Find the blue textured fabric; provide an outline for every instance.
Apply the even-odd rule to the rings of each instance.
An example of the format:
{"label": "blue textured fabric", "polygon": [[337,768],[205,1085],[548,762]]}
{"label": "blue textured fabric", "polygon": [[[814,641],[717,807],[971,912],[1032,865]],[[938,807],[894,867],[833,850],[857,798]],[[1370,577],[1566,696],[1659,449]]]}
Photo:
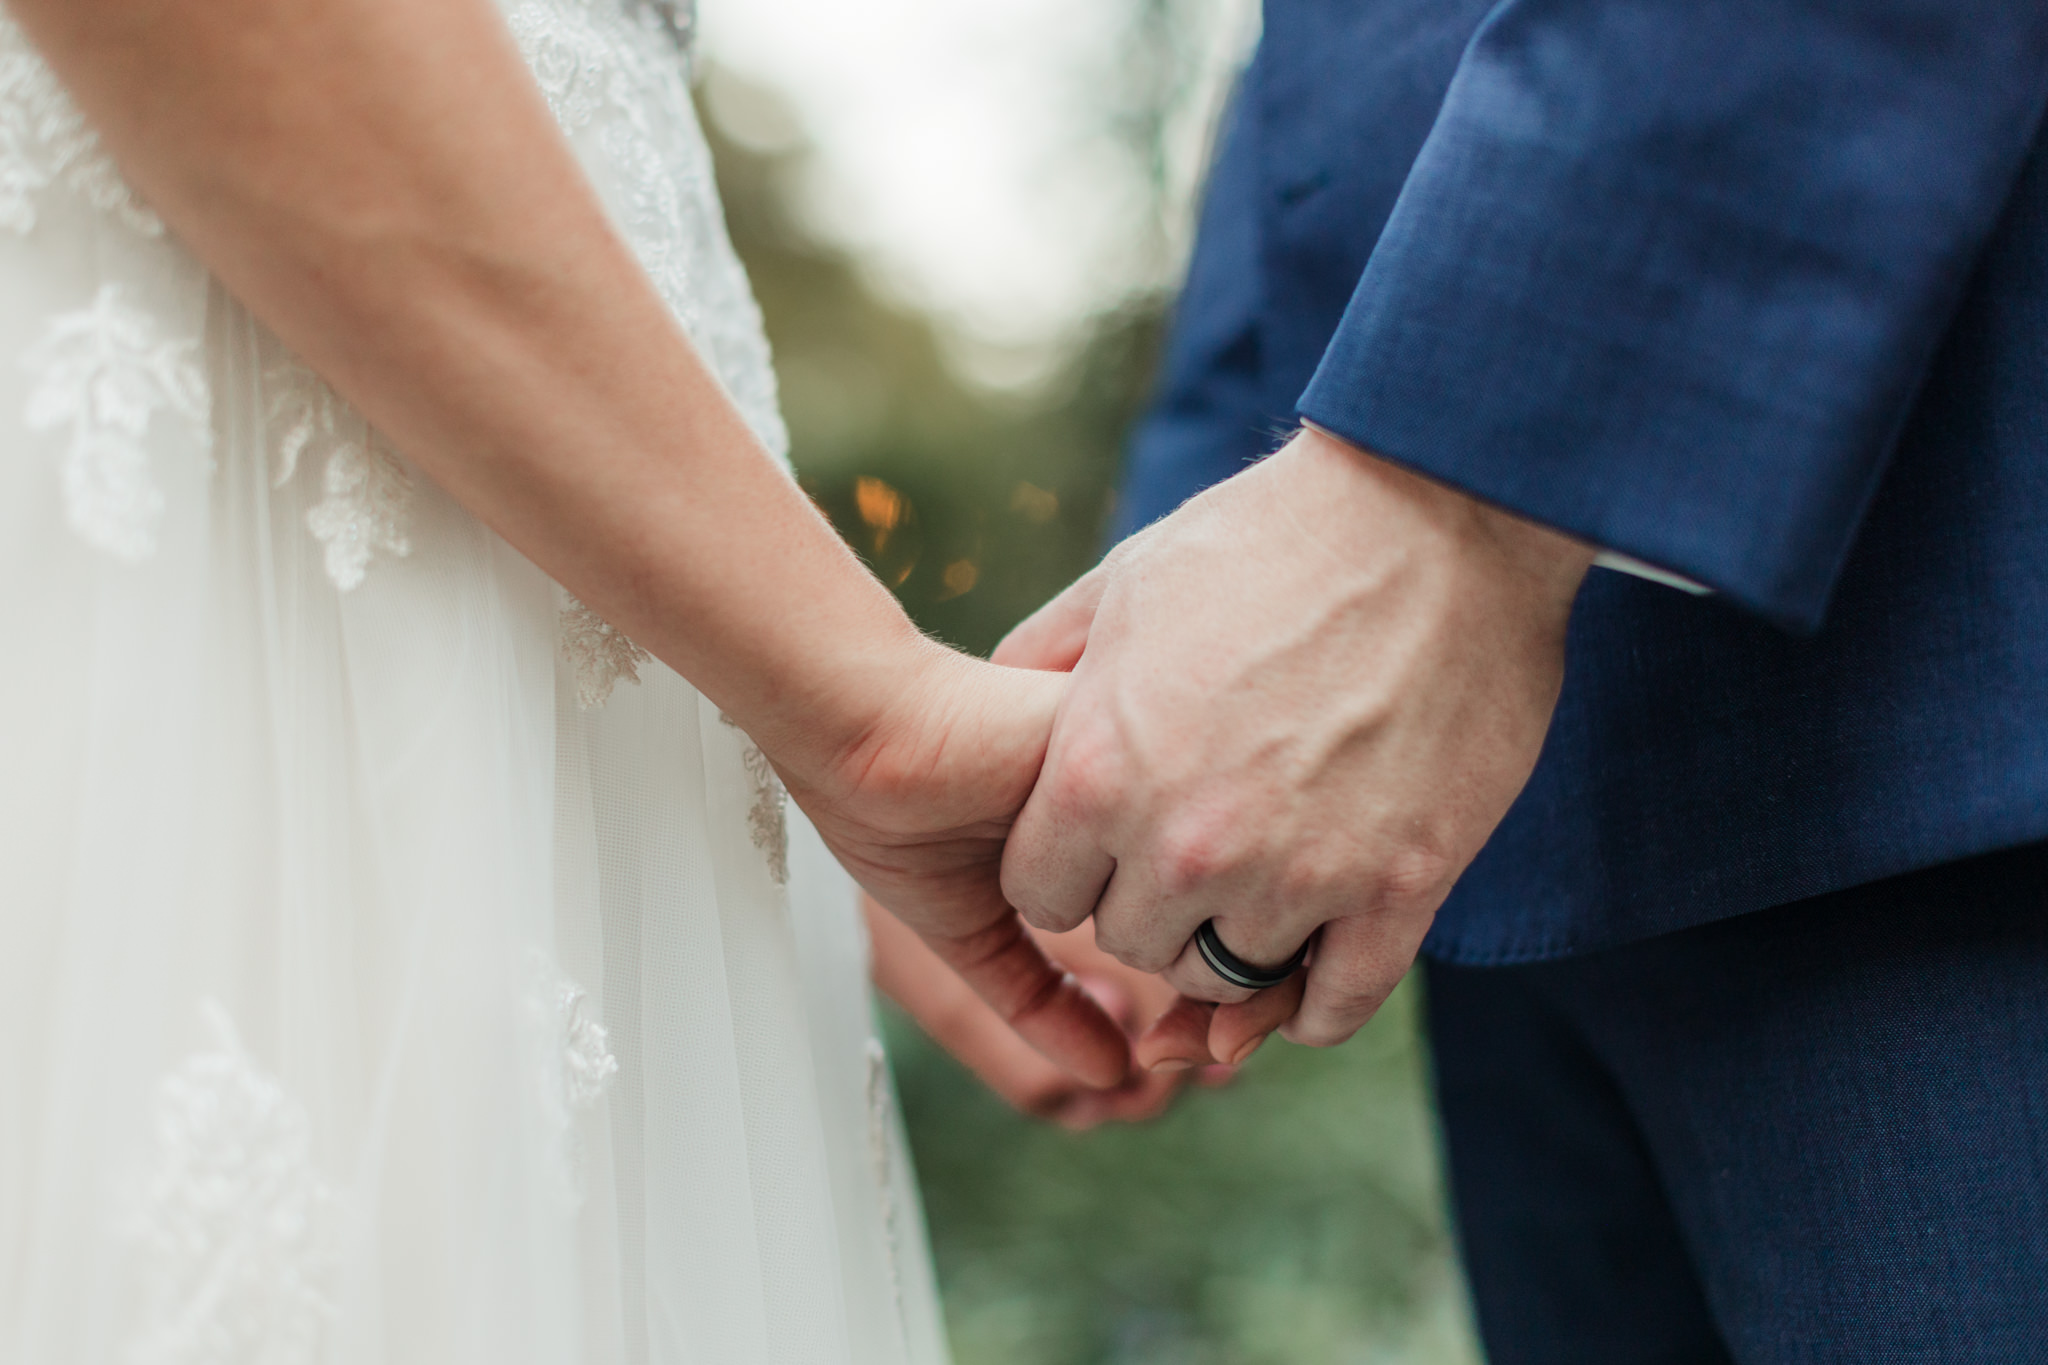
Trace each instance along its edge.
{"label": "blue textured fabric", "polygon": [[1608,573],[1593,574],[1574,614],[1565,693],[1536,777],[1440,914],[1426,951],[1445,960],[1496,964],[1581,953],[2048,836],[2048,142],[2048,6],[2005,0],[1267,0],[1265,34],[1224,136],[1156,407],[1135,438],[1121,511],[1129,531],[1271,449],[1270,434],[1300,414],[1419,472],[1720,590],[1707,601]]}
{"label": "blue textured fabric", "polygon": [[2048,852],[2029,847],[1567,960],[1490,969],[1429,964],[1429,1014],[1459,1237],[1491,1365],[1793,1365],[1806,1362],[2038,1361],[2048,1356],[2048,979]]}

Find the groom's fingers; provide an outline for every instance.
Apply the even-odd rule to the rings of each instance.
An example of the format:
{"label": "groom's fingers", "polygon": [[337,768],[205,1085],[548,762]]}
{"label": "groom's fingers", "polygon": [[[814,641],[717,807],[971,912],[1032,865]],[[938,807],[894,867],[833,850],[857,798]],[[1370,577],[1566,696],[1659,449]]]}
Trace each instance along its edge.
{"label": "groom's fingers", "polygon": [[1302,1002],[1307,984],[1307,973],[1299,970],[1285,983],[1259,992],[1241,1003],[1221,1006],[1213,1014],[1207,1041],[1208,1052],[1223,1062],[1234,1066],[1243,1064],[1271,1033],[1293,1017]]}
{"label": "groom's fingers", "polygon": [[1292,1041],[1308,1046],[1325,1047],[1343,1043],[1373,1017],[1413,962],[1414,951],[1401,952],[1397,941],[1385,934],[1384,926],[1365,916],[1332,921],[1324,926],[1310,962],[1302,1005],[1281,1031]]}
{"label": "groom's fingers", "polygon": [[1038,1051],[1085,1084],[1104,1089],[1120,1085],[1130,1071],[1130,1050],[1124,1031],[1074,977],[1054,965],[1014,913],[1004,915],[985,928],[957,937],[928,936],[926,940],[935,952],[978,993],[1003,1020]]}
{"label": "groom's fingers", "polygon": [[1184,996],[1139,1039],[1134,1049],[1137,1065],[1148,1070],[1182,1070],[1192,1066],[1218,1065],[1232,1069],[1246,1061],[1271,1033],[1292,1018],[1301,1003],[1306,985],[1306,972],[1298,972],[1285,983],[1254,994],[1237,1003],[1219,1006]]}
{"label": "groom's fingers", "polygon": [[1070,671],[1082,656],[1107,580],[1100,568],[1088,573],[1013,629],[1000,644],[990,659],[1000,666],[1042,671]]}
{"label": "groom's fingers", "polygon": [[1258,992],[1224,981],[1208,964],[1191,940],[1175,960],[1161,974],[1166,981],[1185,996],[1221,1005],[1234,1004],[1251,999]]}
{"label": "groom's fingers", "polygon": [[[1232,953],[1250,965],[1276,967],[1292,958],[1309,935],[1274,916],[1224,913],[1212,917],[1217,936]],[[1169,984],[1183,994],[1221,1004],[1232,1004],[1250,999],[1256,992],[1229,983],[1215,972],[1191,937],[1172,964],[1162,974]]]}
{"label": "groom's fingers", "polygon": [[1051,760],[1008,835],[1001,863],[1001,886],[1005,897],[1035,929],[1052,933],[1064,933],[1080,926],[1092,914],[1116,870],[1116,861],[1098,843],[1099,820],[1086,795],[1069,782],[1060,759]]}
{"label": "groom's fingers", "polygon": [[1208,1042],[1215,1005],[1183,997],[1173,1005],[1140,1036],[1134,1048],[1137,1064],[1149,1072],[1176,1072],[1213,1064],[1217,1060],[1210,1052]]}

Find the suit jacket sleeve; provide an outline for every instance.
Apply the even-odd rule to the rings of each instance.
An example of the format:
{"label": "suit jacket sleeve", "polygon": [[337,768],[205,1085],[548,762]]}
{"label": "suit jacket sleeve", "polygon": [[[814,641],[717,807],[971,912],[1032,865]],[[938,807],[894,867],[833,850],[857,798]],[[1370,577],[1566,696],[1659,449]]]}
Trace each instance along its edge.
{"label": "suit jacket sleeve", "polygon": [[2037,0],[1503,0],[1475,37],[1301,406],[1302,415],[1367,449],[1588,541],[1699,580],[1790,628],[1814,629],[1929,361],[2036,133],[2048,87],[2048,6]]}

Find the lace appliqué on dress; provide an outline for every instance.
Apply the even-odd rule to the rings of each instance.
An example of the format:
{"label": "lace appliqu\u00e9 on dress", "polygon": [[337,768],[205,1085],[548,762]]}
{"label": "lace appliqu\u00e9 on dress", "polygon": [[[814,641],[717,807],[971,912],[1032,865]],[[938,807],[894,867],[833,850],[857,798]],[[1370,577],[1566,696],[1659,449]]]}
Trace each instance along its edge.
{"label": "lace appliqu\u00e9 on dress", "polygon": [[610,1049],[607,1029],[589,1015],[587,991],[565,974],[548,955],[535,948],[530,957],[531,978],[527,998],[529,1015],[538,1028],[542,1042],[541,1104],[557,1134],[559,1170],[565,1195],[572,1204],[582,1202],[584,1155],[578,1120],[602,1102],[620,1066]]}
{"label": "lace appliqu\u00e9 on dress", "polygon": [[[34,430],[70,429],[61,475],[61,494],[68,523],[87,543],[122,560],[135,562],[152,554],[165,500],[152,474],[145,438],[153,415],[165,411],[192,421],[201,450],[210,445],[209,399],[196,339],[165,339],[155,318],[127,300],[117,283],[103,283],[92,306],[58,316],[21,361],[36,378],[26,419]],[[17,23],[0,8],[0,226],[26,237],[38,228],[44,196],[65,191],[143,238],[163,238],[164,225],[123,179],[96,133]]]}
{"label": "lace appliqu\u00e9 on dress", "polygon": [[206,381],[197,361],[197,341],[163,338],[154,317],[128,303],[119,284],[103,284],[91,307],[58,316],[21,361],[34,378],[25,418],[31,430],[70,430],[61,472],[61,490],[67,520],[86,543],[131,563],[152,554],[165,500],[153,477],[144,441],[154,416],[164,411],[192,422],[204,444],[211,405]]}
{"label": "lace appliqu\u00e9 on dress", "polygon": [[639,683],[638,666],[651,661],[651,655],[586,605],[571,597],[560,615],[560,655],[575,673],[579,705],[586,710],[603,706],[619,682]]}
{"label": "lace appliqu\u00e9 on dress", "polygon": [[312,1163],[311,1123],[303,1109],[250,1060],[224,1007],[209,999],[200,1006],[215,1046],[192,1056],[160,1083],[154,1116],[158,1158],[132,1231],[144,1254],[142,1323],[129,1351],[134,1365],[218,1365],[222,1362],[259,1362],[263,1365],[311,1365],[321,1357],[321,1340],[336,1311],[326,1285],[335,1265],[338,1200]]}
{"label": "lace appliqu\u00e9 on dress", "polygon": [[678,184],[678,165],[648,124],[649,92],[679,86],[683,68],[673,50],[647,43],[643,29],[648,23],[668,27],[669,12],[650,5],[637,6],[639,16],[623,10],[600,16],[597,0],[577,5],[524,3],[511,10],[509,23],[558,122],[570,133],[590,126],[602,112],[609,115],[600,136],[605,162],[619,177],[624,193],[627,236],[638,258],[666,302],[695,330],[686,249],[678,231],[686,221]]}
{"label": "lace appliqu\u00e9 on dress", "polygon": [[[573,135],[592,129],[623,235],[668,307],[691,335],[752,429],[779,459],[789,444],[758,309],[724,229],[710,156],[693,119],[686,83],[694,6],[686,0],[521,0],[508,7],[508,21],[558,122]],[[683,43],[685,60],[679,61],[671,32]]]}
{"label": "lace appliqu\u00e9 on dress", "polygon": [[[789,875],[786,789],[764,752],[749,739],[743,752],[743,762],[753,785],[753,799],[747,816],[751,841],[766,858],[771,879],[778,885],[787,885]],[[721,713],[720,720],[727,726],[738,729],[737,723]]]}
{"label": "lace appliqu\u00e9 on dress", "polygon": [[586,1016],[587,995],[582,988],[564,978],[558,985],[555,995],[555,1009],[561,1049],[563,1099],[570,1112],[590,1109],[603,1098],[619,1065],[609,1049],[607,1028]]}
{"label": "lace appliqu\u00e9 on dress", "polygon": [[372,556],[379,551],[401,558],[411,554],[407,515],[413,491],[410,476],[394,454],[373,434],[365,442],[344,444],[330,456],[323,476],[323,501],[307,512],[307,528],[326,546],[325,563],[329,577],[339,589],[346,592],[360,585]]}
{"label": "lace appliqu\u00e9 on dress", "polygon": [[62,185],[142,235],[153,237],[163,235],[163,223],[132,191],[100,145],[98,136],[18,25],[0,9],[0,225],[25,235],[33,231],[38,222],[37,199],[52,185]]}
{"label": "lace appliqu\u00e9 on dress", "polygon": [[344,592],[363,583],[369,563],[378,552],[402,558],[410,554],[409,521],[414,488],[412,477],[389,443],[320,377],[294,358],[284,357],[265,369],[265,383],[271,395],[268,414],[276,432],[276,487],[289,483],[308,450],[325,455],[322,501],[307,511],[307,528],[325,548],[324,561],[329,579]]}

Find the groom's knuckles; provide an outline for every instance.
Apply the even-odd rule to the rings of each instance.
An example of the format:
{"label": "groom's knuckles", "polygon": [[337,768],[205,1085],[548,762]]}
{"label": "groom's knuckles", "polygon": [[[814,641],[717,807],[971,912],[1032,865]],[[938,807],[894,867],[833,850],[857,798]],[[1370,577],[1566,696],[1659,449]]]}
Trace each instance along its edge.
{"label": "groom's knuckles", "polygon": [[1176,951],[1174,947],[1156,937],[1136,935],[1128,937],[1108,932],[1099,932],[1099,941],[1103,943],[1106,951],[1126,965],[1140,972],[1157,975],[1166,972],[1175,959]]}
{"label": "groom's knuckles", "polygon": [[1046,793],[1033,792],[1010,834],[1001,862],[1000,883],[1003,896],[1034,928],[1055,933],[1070,931],[1086,920],[1114,869],[1114,861],[1098,846],[1093,829],[1060,816]]}
{"label": "groom's knuckles", "polygon": [[1022,819],[1002,862],[1001,885],[1006,899],[1031,927],[1051,934],[1072,931],[1087,920],[1108,870],[1092,872],[1058,849],[1035,845]]}
{"label": "groom's knuckles", "polygon": [[1036,797],[1042,800],[1051,815],[1066,826],[1095,831],[1125,807],[1130,796],[1129,765],[1120,737],[1110,719],[1082,701],[1070,706],[1058,723]]}
{"label": "groom's knuckles", "polygon": [[1104,890],[1095,911],[1097,946],[1129,967],[1148,974],[1164,973],[1179,955],[1194,925],[1180,926],[1159,897],[1156,884],[1147,882],[1140,871],[1128,870],[1120,865]]}
{"label": "groom's knuckles", "polygon": [[1177,898],[1198,894],[1236,869],[1240,862],[1223,813],[1212,809],[1175,812],[1157,826],[1148,840],[1149,860],[1164,895]]}
{"label": "groom's knuckles", "polygon": [[1447,895],[1463,866],[1463,861],[1418,840],[1383,855],[1371,869],[1372,901],[1380,913],[1398,919],[1432,915]]}

